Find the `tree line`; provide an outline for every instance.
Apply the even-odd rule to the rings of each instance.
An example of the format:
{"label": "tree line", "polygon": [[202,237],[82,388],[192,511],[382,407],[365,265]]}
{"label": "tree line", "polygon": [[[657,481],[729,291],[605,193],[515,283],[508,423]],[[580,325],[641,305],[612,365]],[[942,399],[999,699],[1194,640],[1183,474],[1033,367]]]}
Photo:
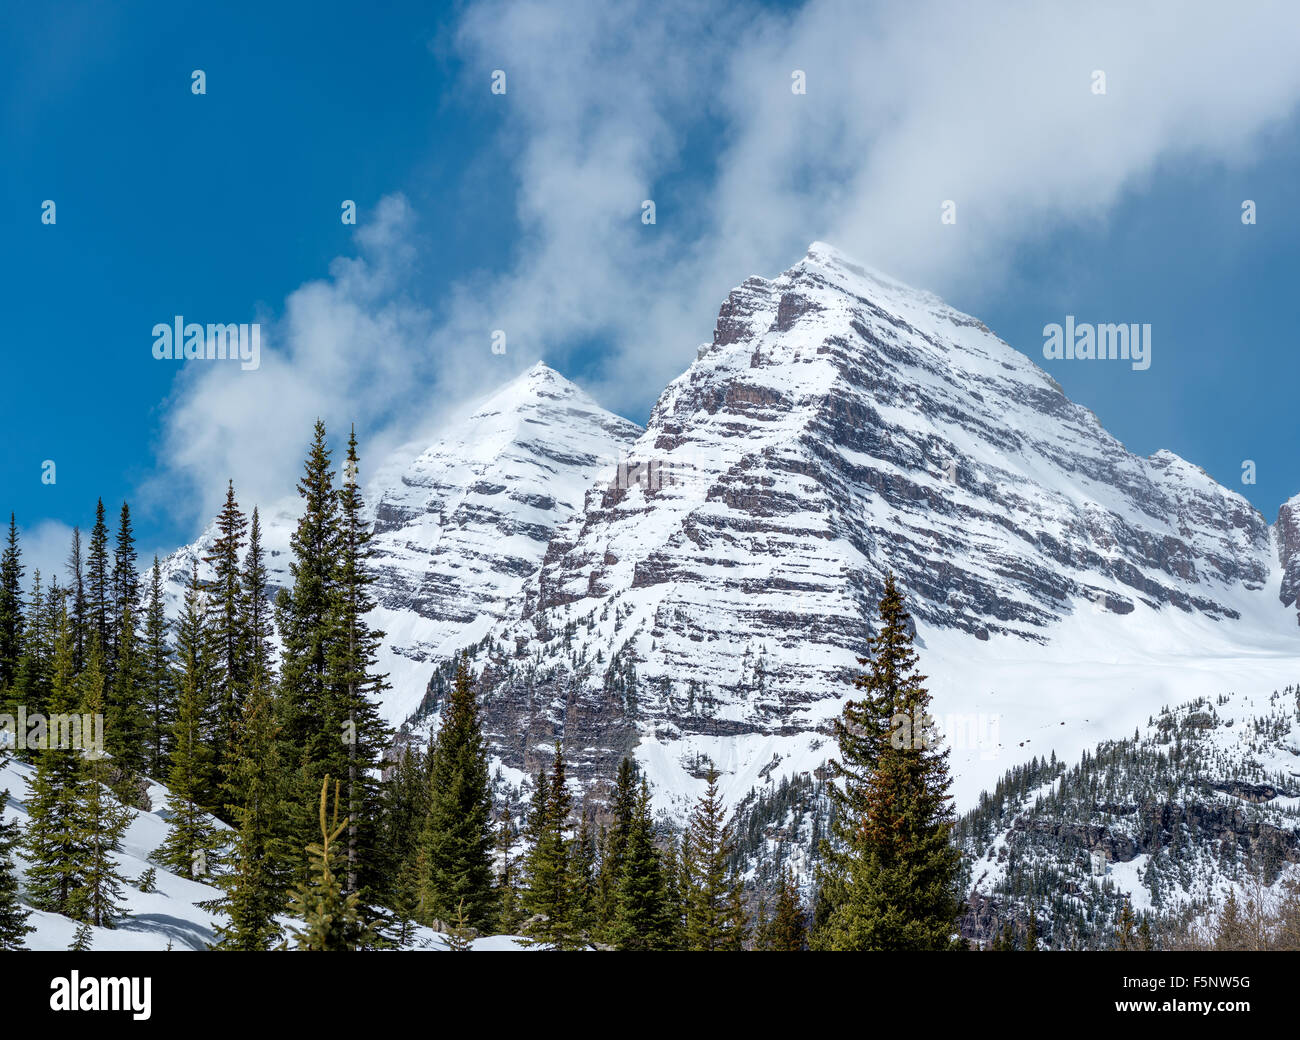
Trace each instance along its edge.
{"label": "tree line", "polygon": [[712,764],[681,835],[653,814],[649,785],[629,757],[619,767],[607,804],[574,804],[562,744],[537,774],[520,829],[506,804],[496,805],[473,679],[462,658],[427,748],[398,743],[377,710],[387,680],[376,664],[383,633],[374,628],[370,532],[364,521],[355,431],[348,438],[342,476],[337,479],[324,425],[317,421],[297,487],[302,511],[292,538],[287,585],[271,596],[259,513],[244,514],[229,483],[204,556],[206,580],[192,562],[178,616],[168,618],[161,563],[139,574],[129,507],[123,504],[111,548],[103,503],[99,503],[86,551],[74,530],[65,584],[35,576],[27,596],[15,518],[0,562],[0,713],[103,715],[103,751],[46,743],[10,750],[33,766],[27,828],[0,827],[0,946],[20,946],[28,930],[11,853],[20,848],[28,862],[25,892],[29,905],[83,922],[77,944],[88,942],[89,926],[112,927],[124,917],[126,887],[150,891],[156,871],[128,880],[117,865],[131,808],[147,808],[148,777],[166,782],[168,834],[153,856],[158,866],[220,890],[205,906],[217,921],[214,950],[350,950],[409,945],[416,925],[433,926],[461,950],[475,934],[503,933],[556,949],[685,950],[953,949],[960,905],[945,750],[890,741],[890,718],[925,715],[929,700],[912,646],[911,620],[892,577],[888,578],[858,689],[835,726],[840,755],[831,764],[835,811],[808,903],[791,871],[781,870],[770,904],[754,908],[736,857],[737,837]]}

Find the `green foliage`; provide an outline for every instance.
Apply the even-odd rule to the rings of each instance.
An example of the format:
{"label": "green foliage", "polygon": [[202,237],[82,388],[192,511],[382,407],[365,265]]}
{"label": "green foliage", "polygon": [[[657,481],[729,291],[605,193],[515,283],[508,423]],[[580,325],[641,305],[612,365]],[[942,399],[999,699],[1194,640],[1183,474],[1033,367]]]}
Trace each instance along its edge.
{"label": "green foliage", "polygon": [[468,671],[462,662],[432,749],[429,770],[428,808],[421,843],[426,856],[427,875],[423,910],[427,918],[451,921],[460,912],[471,927],[484,930],[496,921],[499,911],[498,894],[493,884],[492,850],[494,842],[489,771],[486,748],[480,728],[477,703]]}
{"label": "green foliage", "polygon": [[864,696],[847,704],[835,728],[841,756],[832,762],[832,772],[842,786],[832,788],[837,810],[831,840],[823,843],[822,893],[826,903],[813,939],[818,948],[841,950],[927,950],[952,948],[960,902],[957,896],[961,858],[949,835],[952,828],[946,748],[938,747],[926,731],[930,697],[916,668],[911,619],[891,574],[879,605],[880,630],[869,642],[869,671],[854,682]]}

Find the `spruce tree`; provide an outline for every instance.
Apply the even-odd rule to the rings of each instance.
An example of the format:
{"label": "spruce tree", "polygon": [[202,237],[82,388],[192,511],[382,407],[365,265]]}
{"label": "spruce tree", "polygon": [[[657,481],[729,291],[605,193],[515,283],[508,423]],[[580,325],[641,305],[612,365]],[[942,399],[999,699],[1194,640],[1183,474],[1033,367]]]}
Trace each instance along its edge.
{"label": "spruce tree", "polygon": [[216,723],[214,768],[220,781],[224,782],[231,767],[229,760],[235,745],[235,731],[238,725],[247,678],[249,639],[244,625],[248,612],[242,580],[240,559],[247,522],[236,502],[232,480],[228,485],[224,504],[215,521],[215,535],[211,550],[203,561],[213,567],[214,577],[207,587],[210,602],[209,619],[214,650],[213,693]]}
{"label": "spruce tree", "polygon": [[460,660],[450,696],[444,706],[442,721],[431,753],[427,815],[422,843],[427,855],[427,890],[424,902],[427,915],[448,922],[462,909],[469,926],[486,931],[496,920],[499,910],[498,894],[493,885],[493,861],[492,804],[487,749],[481,733],[477,702],[464,659]]}
{"label": "spruce tree", "polygon": [[768,951],[793,952],[807,950],[807,930],[798,889],[793,874],[788,869],[781,872],[772,917],[761,930],[759,948]]}
{"label": "spruce tree", "polygon": [[169,634],[170,624],[166,614],[160,563],[155,555],[149,579],[140,662],[143,701],[147,711],[147,771],[154,779],[163,777],[168,767],[171,734],[175,721],[176,696]]}
{"label": "spruce tree", "polygon": [[571,931],[571,890],[570,863],[572,842],[569,836],[571,800],[567,787],[562,749],[557,740],[553,764],[553,774],[549,778],[544,767],[539,771],[527,821],[526,836],[529,846],[525,859],[524,910],[532,917],[528,923],[529,934],[534,938],[557,948],[572,946],[575,941]]}
{"label": "spruce tree", "polygon": [[321,840],[306,847],[309,863],[305,879],[296,890],[288,913],[301,924],[289,928],[299,950],[318,951],[350,951],[373,945],[374,935],[361,913],[358,892],[345,893],[339,870],[338,839],[347,827],[347,819],[339,820],[339,784],[334,786],[332,815],[327,820],[327,800],[330,777],[323,778],[319,804],[318,824]]}
{"label": "spruce tree", "polygon": [[[81,776],[79,781],[75,822],[70,825],[83,831],[82,844],[85,850],[80,887],[74,898],[86,921],[96,927],[112,928],[124,912],[123,890],[125,883],[117,858],[123,847],[123,836],[132,819],[132,812],[121,804],[109,788],[109,761],[103,749],[90,748],[80,755]],[[106,671],[102,664],[104,656],[96,640],[92,640],[87,666],[81,677],[82,694],[81,711],[86,718],[102,717],[105,713]]]}
{"label": "spruce tree", "polygon": [[[35,929],[27,923],[29,912],[22,904],[19,898],[19,881],[12,854],[20,839],[18,820],[3,823],[2,809],[9,799],[9,790],[0,790],[0,951],[23,949],[26,935]],[[4,757],[0,755],[0,765]]]}
{"label": "spruce tree", "polygon": [[101,649],[110,648],[112,640],[110,624],[112,612],[112,591],[108,547],[108,533],[102,499],[97,502],[95,523],[92,529],[86,564],[86,598],[88,634],[98,637]]}
{"label": "spruce tree", "polygon": [[246,612],[245,631],[247,642],[247,658],[248,682],[259,681],[265,684],[272,682],[274,650],[273,646],[274,632],[266,566],[262,544],[259,511],[255,506],[250,522],[248,545],[240,578],[243,600]]}
{"label": "spruce tree", "polygon": [[171,764],[168,777],[170,824],[168,836],[155,855],[159,863],[194,881],[208,874],[210,858],[217,848],[215,829],[207,813],[216,806],[219,796],[214,786],[211,707],[213,652],[204,615],[204,599],[195,561],[178,629],[176,688],[178,692],[176,716],[173,728]]}
{"label": "spruce tree", "polygon": [[139,602],[139,581],[136,563],[137,559],[129,507],[125,501],[121,508],[115,545],[113,566],[110,580],[108,625],[110,634],[106,657],[110,681],[114,675],[117,664],[123,616],[129,611],[132,616],[138,614]]}
{"label": "spruce tree", "polygon": [[643,780],[622,840],[620,876],[615,893],[615,915],[610,937],[617,948],[623,950],[661,951],[674,949],[677,940],[675,916],[663,867],[661,851],[656,847],[648,784]]}
{"label": "spruce tree", "polygon": [[336,562],[339,554],[338,506],[324,424],[317,420],[311,447],[297,488],[303,502],[303,513],[291,538],[290,587],[280,589],[275,602],[275,620],[282,641],[280,691],[277,699],[283,764],[294,780],[289,797],[294,846],[301,848],[314,841],[318,827],[312,806],[330,761],[336,764],[342,734],[330,727],[336,721],[328,703],[329,661],[336,617]]}
{"label": "spruce tree", "polygon": [[937,746],[928,727],[930,697],[916,668],[911,619],[891,574],[879,605],[880,629],[869,641],[870,670],[854,683],[866,694],[861,701],[850,702],[836,726],[841,755],[832,768],[841,786],[832,785],[837,810],[833,830],[836,841],[823,848],[822,888],[833,898],[825,924],[814,936],[818,948],[856,950],[951,949],[960,905],[956,891],[960,857],[950,838],[952,823],[946,748]]}
{"label": "spruce tree", "polygon": [[343,481],[338,493],[336,559],[331,588],[326,661],[326,718],[336,740],[324,744],[323,766],[343,778],[349,824],[344,839],[346,865],[345,892],[361,892],[362,906],[367,906],[384,888],[383,870],[385,857],[379,845],[383,799],[378,767],[392,736],[380,717],[377,701],[387,684],[376,663],[383,633],[371,627],[367,618],[376,605],[370,591],[375,579],[369,568],[372,552],[360,486],[355,431],[349,437]]}
{"label": "spruce tree", "polygon": [[601,865],[598,883],[599,917],[599,935],[613,942],[613,930],[619,909],[618,889],[622,883],[624,853],[628,835],[632,827],[638,799],[636,768],[630,757],[625,756],[620,762],[610,807],[613,818],[605,833],[601,857]]}
{"label": "spruce tree", "polygon": [[22,563],[15,517],[11,514],[7,541],[0,559],[0,704],[5,703],[4,695],[16,680],[22,651],[23,611],[21,582],[24,569]]}
{"label": "spruce tree", "polygon": [[692,811],[684,841],[684,882],[686,910],[685,937],[689,949],[701,951],[741,950],[747,935],[747,922],[743,909],[741,882],[731,863],[736,847],[735,837],[718,790],[719,772],[710,764],[706,774],[706,790]]}
{"label": "spruce tree", "polygon": [[[27,803],[29,822],[22,842],[28,860],[27,883],[31,903],[38,909],[76,918],[84,917],[85,862],[91,854],[80,795],[83,776],[81,749],[47,731],[35,753],[35,767]],[[60,612],[55,634],[52,686],[49,701],[50,714],[70,714],[79,710],[80,700],[73,671],[71,639],[65,611]]]}
{"label": "spruce tree", "polygon": [[116,664],[111,673],[111,687],[108,705],[107,747],[117,772],[135,775],[143,773],[147,767],[150,736],[150,723],[147,706],[143,699],[146,688],[146,667],[137,638],[134,605],[124,600],[119,617],[116,644]]}
{"label": "spruce tree", "polygon": [[[23,628],[16,677],[8,691],[0,690],[0,703],[8,714],[16,716],[24,708],[29,717],[38,713],[49,714],[52,710],[50,703],[54,671],[54,638],[62,606],[61,599],[57,594],[47,598],[38,569],[34,575]],[[34,760],[35,750],[29,747],[21,752],[21,757],[29,761]],[[75,675],[75,667],[70,659],[69,668]]]}
{"label": "spruce tree", "polygon": [[83,669],[86,658],[88,623],[85,575],[80,528],[74,526],[72,541],[67,562],[70,577],[68,590],[69,602],[69,620],[72,634],[74,671],[78,673]]}
{"label": "spruce tree", "polygon": [[265,681],[254,677],[241,706],[242,716],[235,733],[236,743],[231,757],[226,792],[232,800],[227,810],[236,828],[232,871],[217,882],[224,892],[213,906],[227,915],[230,923],[217,926],[217,941],[212,948],[222,950],[253,951],[270,949],[280,938],[280,927],[274,917],[284,909],[293,868],[289,850],[283,838],[283,774],[279,764],[273,704]]}

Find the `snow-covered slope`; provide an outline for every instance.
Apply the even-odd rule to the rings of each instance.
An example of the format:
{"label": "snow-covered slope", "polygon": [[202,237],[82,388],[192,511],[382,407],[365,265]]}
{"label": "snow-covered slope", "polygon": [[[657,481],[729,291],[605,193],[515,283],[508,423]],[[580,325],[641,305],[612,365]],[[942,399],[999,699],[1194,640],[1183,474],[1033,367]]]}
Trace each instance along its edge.
{"label": "snow-covered slope", "polygon": [[[433,663],[481,637],[492,624],[519,610],[512,603],[539,565],[554,529],[582,509],[584,492],[600,473],[613,473],[622,454],[641,428],[600,408],[584,391],[540,362],[482,402],[423,451],[404,449],[375,467],[364,494],[374,525],[375,593],[379,606],[370,620],[386,633],[380,663],[392,686],[383,705],[387,718],[399,722],[421,700]],[[272,587],[289,585],[290,540],[301,507],[296,499],[287,499],[261,516]],[[179,606],[192,562],[208,553],[215,534],[211,526],[197,541],[167,558],[165,569],[173,609]]]}
{"label": "snow-covered slope", "polygon": [[1272,687],[1288,682],[1300,635],[1279,602],[1281,571],[1267,522],[1247,501],[1167,450],[1145,459],[1132,455],[1040,368],[973,319],[815,243],[799,263],[775,279],[750,278],[731,293],[695,363],[665,390],[628,457],[643,466],[590,491],[582,514],[558,530],[539,573],[527,586],[524,615],[494,628],[495,650],[481,655],[494,750],[507,765],[532,772],[563,733],[578,777],[601,776],[634,747],[666,806],[679,811],[698,788],[701,755],[719,763],[733,799],[787,772],[814,769],[830,752],[827,724],[845,698],[886,571],[897,573],[915,615],[940,714],[973,717],[986,736],[955,756],[960,794],[967,802],[1031,743],[1050,741],[1072,754],[1161,705],[1174,682],[1211,696],[1243,676]]}

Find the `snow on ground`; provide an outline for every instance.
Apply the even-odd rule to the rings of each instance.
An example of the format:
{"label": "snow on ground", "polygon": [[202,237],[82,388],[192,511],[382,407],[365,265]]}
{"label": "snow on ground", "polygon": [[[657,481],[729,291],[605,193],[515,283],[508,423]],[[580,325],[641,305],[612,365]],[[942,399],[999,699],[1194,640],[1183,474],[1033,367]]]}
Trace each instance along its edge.
{"label": "snow on ground", "polygon": [[[136,811],[125,834],[118,864],[126,882],[123,892],[126,914],[114,928],[92,928],[91,951],[204,950],[216,937],[216,926],[225,920],[223,915],[210,913],[197,904],[221,896],[220,889],[178,876],[150,860],[151,854],[166,840],[166,788],[152,782],[148,791],[154,807],[152,811]],[[27,936],[27,947],[33,950],[68,950],[81,924],[62,915],[32,910],[27,923],[36,929]],[[11,760],[0,766],[0,791],[8,790],[9,796],[2,809],[5,823],[16,819],[24,829],[29,821],[26,807],[33,767]],[[446,934],[417,926],[407,950],[448,951]],[[471,943],[474,951],[528,949],[521,938],[512,936],[484,936]],[[153,866],[157,892],[143,893],[137,886],[141,875]],[[28,865],[19,848],[14,858],[21,873]]]}

